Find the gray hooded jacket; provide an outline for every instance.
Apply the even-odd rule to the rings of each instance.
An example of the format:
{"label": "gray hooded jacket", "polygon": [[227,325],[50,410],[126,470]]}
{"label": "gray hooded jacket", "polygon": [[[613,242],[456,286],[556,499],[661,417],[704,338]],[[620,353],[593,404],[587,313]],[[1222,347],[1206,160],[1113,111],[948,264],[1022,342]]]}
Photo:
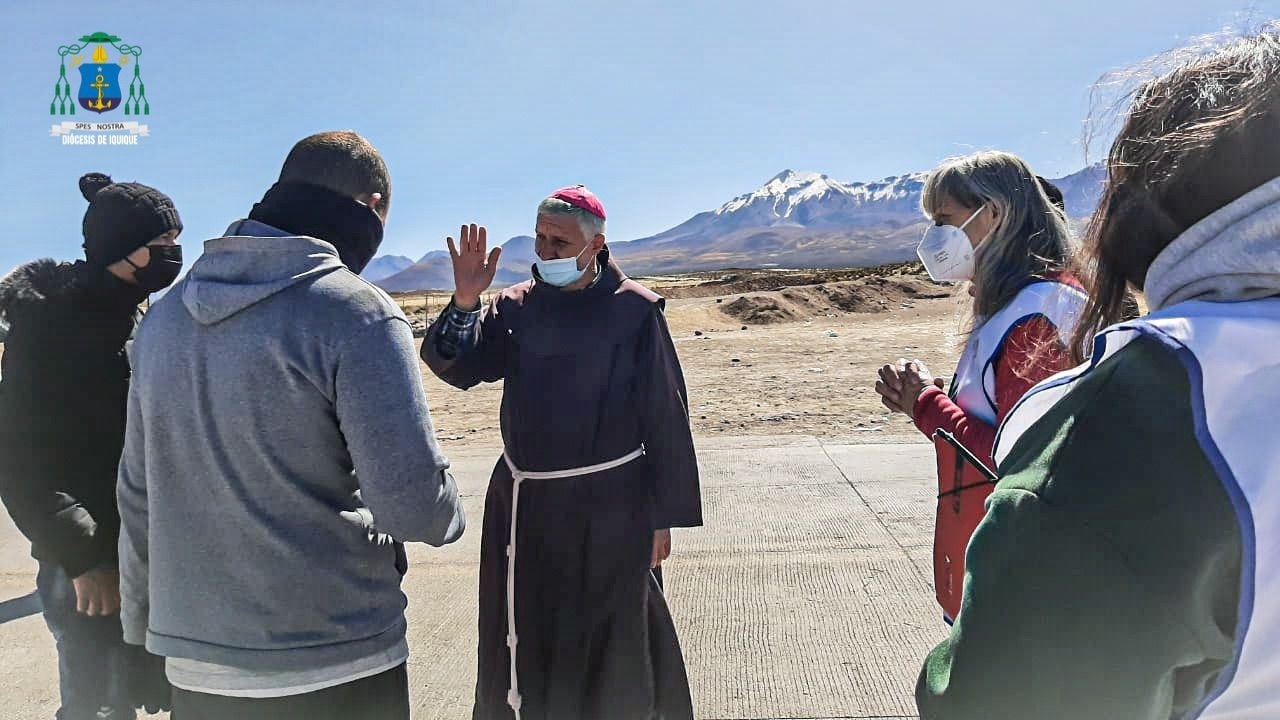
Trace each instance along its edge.
{"label": "gray hooded jacket", "polygon": [[387,650],[404,640],[406,599],[400,589],[403,551],[392,539],[443,545],[462,535],[464,519],[455,484],[434,436],[410,328],[401,310],[386,294],[342,266],[333,245],[311,238],[283,236],[280,230],[252,221],[240,221],[222,238],[209,241],[188,276],[149,309],[135,339],[125,447],[119,477],[122,620],[126,640],[162,655],[261,671],[296,671],[336,665]]}

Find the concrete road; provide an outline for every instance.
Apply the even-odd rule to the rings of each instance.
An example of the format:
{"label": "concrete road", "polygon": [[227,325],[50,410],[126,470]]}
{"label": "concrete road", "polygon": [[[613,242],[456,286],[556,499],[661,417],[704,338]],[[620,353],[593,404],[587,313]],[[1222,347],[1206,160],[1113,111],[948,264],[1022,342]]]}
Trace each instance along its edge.
{"label": "concrete road", "polygon": [[[946,634],[931,589],[930,549],[935,490],[931,445],[923,444],[855,445],[791,436],[774,438],[718,438],[699,441],[707,527],[675,532],[673,557],[665,566],[669,600],[680,628],[699,718],[734,720],[916,717],[912,693],[921,658]],[[443,549],[410,548],[412,568],[404,586],[410,599],[410,670],[415,720],[469,719],[475,675],[476,577],[484,488],[498,451],[489,449],[450,452],[472,525],[461,541]],[[51,640],[29,595],[34,586],[34,564],[27,556],[27,545],[5,516],[0,525],[0,715],[9,720],[46,720],[56,711],[56,661]]]}

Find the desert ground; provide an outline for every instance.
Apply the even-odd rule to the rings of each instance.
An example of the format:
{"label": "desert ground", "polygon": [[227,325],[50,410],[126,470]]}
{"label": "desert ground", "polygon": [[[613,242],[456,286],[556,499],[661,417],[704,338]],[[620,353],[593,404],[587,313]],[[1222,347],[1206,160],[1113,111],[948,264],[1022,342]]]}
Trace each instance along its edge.
{"label": "desert ground", "polygon": [[[935,374],[949,378],[962,345],[965,305],[954,289],[931,283],[917,265],[860,270],[780,271],[727,271],[676,277],[636,278],[668,298],[666,315],[685,374],[695,435],[770,436],[800,434],[857,443],[923,440],[905,417],[887,412],[873,388],[879,366],[903,358],[922,360]],[[459,391],[440,382],[424,366],[424,380],[438,434],[447,447],[466,443],[469,438],[493,438],[497,432],[500,384]],[[447,294],[396,296],[418,329],[424,326],[447,303]]]}

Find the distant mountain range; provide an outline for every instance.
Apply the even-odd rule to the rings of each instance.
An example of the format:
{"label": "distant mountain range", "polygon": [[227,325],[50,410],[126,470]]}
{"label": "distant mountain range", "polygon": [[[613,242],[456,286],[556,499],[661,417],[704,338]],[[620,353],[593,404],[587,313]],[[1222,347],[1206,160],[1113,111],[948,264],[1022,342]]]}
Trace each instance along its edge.
{"label": "distant mountain range", "polygon": [[[409,292],[432,289],[451,289],[453,285],[452,265],[448,250],[430,251],[416,262],[394,274],[380,278],[369,276],[369,269],[382,258],[376,258],[362,275],[389,292]],[[495,285],[504,286],[515,284],[529,277],[531,266],[536,259],[534,253],[534,238],[530,236],[517,236],[504,243],[495,280]]]}
{"label": "distant mountain range", "polygon": [[389,255],[376,257],[366,266],[361,275],[369,281],[376,282],[392,276],[412,266],[415,262],[410,258],[402,256]]}
{"label": "distant mountain range", "polygon": [[[847,267],[872,266],[911,259],[926,221],[920,211],[920,195],[927,173],[914,173],[866,183],[843,183],[823,174],[785,170],[756,190],[730,200],[717,209],[700,213],[671,229],[650,237],[609,244],[613,254],[630,275],[644,275],[730,268],[787,267]],[[405,257],[377,257],[364,274],[388,291],[403,292],[452,288],[452,272],[447,250],[429,252],[420,261],[404,267]],[[1069,216],[1080,219],[1091,214],[1100,198],[1105,171],[1101,166],[1093,166],[1053,182],[1063,191]],[[527,278],[534,258],[532,237],[519,236],[504,243],[495,285],[509,285]],[[391,274],[375,276],[398,266],[402,268]]]}

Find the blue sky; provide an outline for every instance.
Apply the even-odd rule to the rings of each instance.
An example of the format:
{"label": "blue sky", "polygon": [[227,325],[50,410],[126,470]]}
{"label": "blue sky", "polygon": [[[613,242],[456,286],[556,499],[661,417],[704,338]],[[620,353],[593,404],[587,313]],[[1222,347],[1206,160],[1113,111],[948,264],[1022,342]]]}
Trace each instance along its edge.
{"label": "blue sky", "polygon": [[[596,190],[610,211],[610,238],[628,240],[658,232],[759,186],[783,169],[816,170],[842,180],[868,180],[928,168],[946,156],[994,146],[1021,154],[1043,175],[1063,175],[1084,165],[1081,132],[1090,86],[1100,75],[1237,21],[1280,15],[1280,0],[1079,0],[1053,3],[971,0],[964,2],[827,0],[787,3],[718,0],[387,2],[39,2],[20,0],[0,6],[0,20],[9,32],[0,115],[0,210],[6,222],[0,241],[0,272],[34,257],[77,258],[84,202],[75,185],[81,173],[96,170],[157,186],[175,199],[186,226],[182,239],[194,259],[199,242],[218,235],[270,187],[292,142],[318,130],[352,128],[367,136],[384,154],[392,171],[394,202],[382,251],[416,257],[436,248],[463,222],[482,222],[500,239],[532,230],[536,201],[556,187],[581,181]],[[136,146],[65,146],[51,136],[48,110],[58,69],[57,47],[99,30],[143,47],[141,66],[152,108],[149,135]],[[118,111],[95,118],[80,108],[74,120],[126,120]]]}

